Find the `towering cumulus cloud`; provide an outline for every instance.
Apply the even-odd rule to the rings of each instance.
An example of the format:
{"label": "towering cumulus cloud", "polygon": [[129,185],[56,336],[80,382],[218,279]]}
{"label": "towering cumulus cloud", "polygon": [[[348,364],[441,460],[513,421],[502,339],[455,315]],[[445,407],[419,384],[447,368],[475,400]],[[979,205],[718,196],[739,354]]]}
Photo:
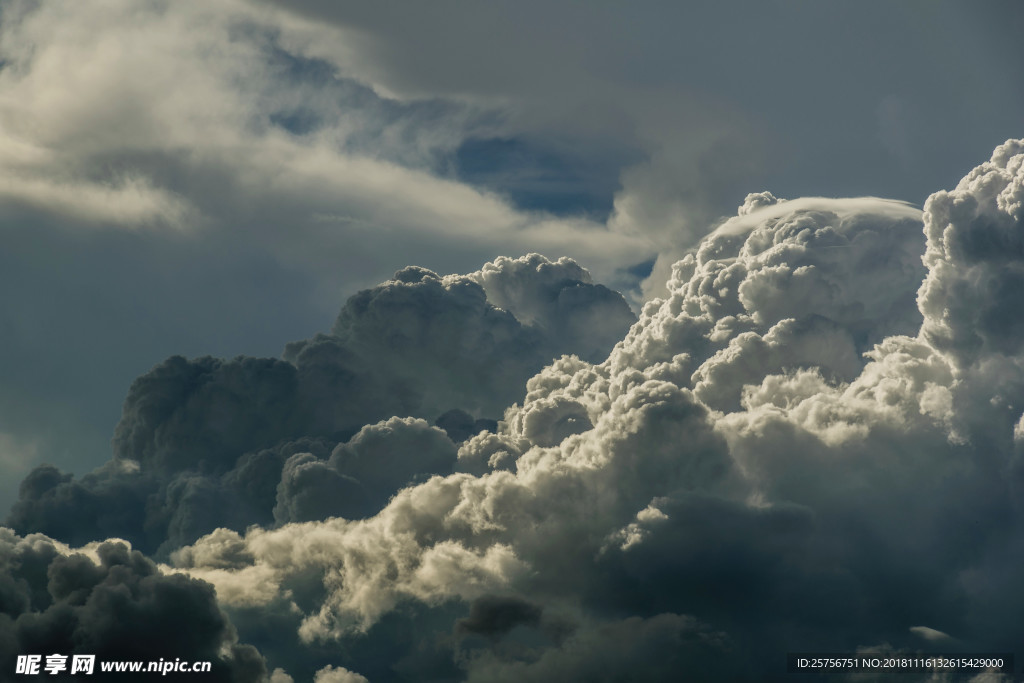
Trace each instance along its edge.
{"label": "towering cumulus cloud", "polygon": [[131,384],[113,440],[114,460],[78,481],[50,466],[39,467],[27,476],[7,524],[20,532],[42,532],[76,545],[117,535],[150,552],[175,548],[221,526],[243,530],[249,525],[322,518],[332,514],[361,517],[375,513],[396,490],[420,477],[453,472],[455,443],[491,425],[506,406],[522,397],[526,380],[554,358],[569,352],[594,361],[603,358],[636,319],[621,296],[590,281],[590,275],[570,259],[552,261],[535,254],[518,259],[501,258],[469,276],[441,276],[420,267],[405,267],[392,280],[354,295],[343,307],[330,333],[287,345],[282,360],[239,357],[233,360],[170,358]]}
{"label": "towering cumulus cloud", "polygon": [[[130,532],[161,561],[157,580],[183,587],[212,584],[242,643],[253,643],[280,680],[353,681],[787,680],[785,654],[792,651],[1012,651],[1024,636],[1019,568],[1024,560],[1024,416],[1024,333],[1016,311],[1024,300],[1024,141],[1009,141],[951,191],[933,194],[921,212],[903,203],[871,198],[781,200],[766,192],[754,194],[673,268],[666,297],[648,302],[632,328],[620,297],[591,283],[577,264],[534,257],[497,260],[471,276],[445,277],[414,267],[349,301],[331,333],[289,346],[282,360],[170,360],[132,385],[110,464],[78,481],[50,467],[33,471],[8,522],[21,534],[40,531],[75,544]],[[103,572],[92,558],[80,560],[92,575]],[[65,547],[34,535],[37,547]]]}

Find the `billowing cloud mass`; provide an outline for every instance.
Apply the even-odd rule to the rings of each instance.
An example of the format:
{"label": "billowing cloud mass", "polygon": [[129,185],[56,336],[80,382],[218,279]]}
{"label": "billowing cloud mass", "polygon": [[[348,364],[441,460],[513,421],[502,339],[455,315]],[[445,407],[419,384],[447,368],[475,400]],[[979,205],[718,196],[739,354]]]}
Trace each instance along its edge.
{"label": "billowing cloud mass", "polygon": [[[243,642],[254,644],[280,679],[327,681],[440,680],[784,680],[787,651],[1012,651],[1024,635],[1019,567],[1024,558],[1024,512],[1019,503],[1024,477],[1024,345],[1015,312],[1024,295],[1024,139],[1001,145],[952,190],[932,194],[922,212],[900,202],[872,198],[784,200],[757,192],[673,266],[666,297],[649,301],[633,326],[624,303],[569,260],[499,259],[468,276],[441,276],[417,267],[349,300],[330,333],[288,346],[282,359],[170,359],[133,384],[115,437],[113,461],[79,481],[46,466],[28,476],[7,524],[79,545],[119,530],[132,533],[162,564],[133,555],[153,581],[188,587],[211,585]],[[12,587],[9,614],[54,609],[27,578]],[[42,536],[10,536],[13,547],[48,547],[46,565],[76,555]],[[109,546],[99,546],[101,561],[74,560],[90,576],[101,576]],[[46,590],[57,603],[66,595],[52,577]]]}
{"label": "billowing cloud mass", "polygon": [[[36,533],[22,538],[0,527],[0,650],[6,678],[14,672],[15,654],[92,654],[98,661],[207,661],[212,664],[209,674],[222,681],[271,681],[263,658],[252,646],[239,644],[233,627],[219,608],[212,587],[204,582],[160,572],[151,560],[120,542],[106,542],[75,550]],[[169,680],[182,680],[200,674],[171,674]],[[105,679],[96,664],[93,676],[98,680]]]}
{"label": "billowing cloud mass", "polygon": [[[614,233],[584,206],[558,210],[549,202],[520,206],[501,184],[464,177],[463,168],[472,166],[471,141],[516,136],[504,130],[502,108],[495,102],[430,97],[402,100],[376,93],[364,79],[343,69],[316,46],[345,44],[343,34],[329,25],[250,0],[114,0],[91,6],[48,0],[1,0],[0,5],[0,291],[0,356],[19,360],[0,366],[0,504],[8,506],[17,482],[44,459],[81,474],[105,461],[119,403],[130,380],[169,355],[276,355],[287,340],[310,336],[336,313],[339,302],[411,263],[445,273],[466,273],[503,254],[544,253],[579,258],[603,282],[638,279],[621,271],[649,259],[655,248],[641,236]],[[607,203],[615,187],[617,170],[607,164],[600,171]]]}
{"label": "billowing cloud mass", "polygon": [[[11,360],[0,365],[0,507],[14,502],[18,482],[43,461],[81,477],[106,461],[120,403],[131,381],[169,355],[276,357],[286,342],[326,329],[340,302],[412,263],[440,274],[467,273],[502,256],[536,253],[573,258],[638,309],[653,296],[667,297],[672,267],[728,216],[750,189],[769,187],[780,196],[888,195],[920,204],[934,188],[948,187],[995,143],[1017,133],[1024,110],[1024,90],[1003,85],[1024,81],[1024,56],[1017,35],[1024,5],[930,0],[924,4],[817,3],[812,7],[739,0],[741,6],[647,0],[593,7],[569,0],[438,1],[422,7],[392,0],[329,2],[321,0],[95,0],[0,0],[0,357]],[[572,349],[586,356],[620,335],[598,315],[565,315],[578,291],[568,291],[516,316],[545,316],[584,345]],[[499,308],[512,311],[513,291],[480,281]]]}
{"label": "billowing cloud mass", "polygon": [[357,518],[374,515],[401,487],[436,474],[451,474],[456,463],[456,444],[483,429],[493,427],[507,405],[522,399],[527,379],[565,352],[600,361],[636,319],[620,294],[591,282],[589,273],[568,258],[552,261],[536,254],[516,259],[502,258],[467,276],[439,276],[425,268],[407,267],[386,283],[354,295],[342,309],[331,332],[287,345],[282,360],[240,357],[233,360],[172,357],[132,383],[113,440],[114,457],[109,463],[77,480],[49,465],[38,467],[25,478],[7,524],[20,532],[41,532],[75,545],[113,536],[130,540],[136,547],[151,552],[169,551],[221,526],[241,531],[251,524],[313,520],[335,515]]}

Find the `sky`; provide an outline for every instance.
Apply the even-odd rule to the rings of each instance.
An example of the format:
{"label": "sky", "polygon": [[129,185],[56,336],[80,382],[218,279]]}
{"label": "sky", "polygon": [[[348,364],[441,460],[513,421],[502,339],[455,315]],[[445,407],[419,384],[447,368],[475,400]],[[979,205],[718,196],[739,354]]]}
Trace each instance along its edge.
{"label": "sky", "polygon": [[1,656],[52,648],[122,657],[212,659],[224,681],[557,680],[772,678],[767,662],[788,651],[1011,651],[1020,639],[1018,562],[1024,549],[1019,460],[1024,439],[1024,329],[1016,317],[1024,298],[1024,144],[1024,7],[1015,2],[505,2],[36,1],[0,0],[0,472]]}

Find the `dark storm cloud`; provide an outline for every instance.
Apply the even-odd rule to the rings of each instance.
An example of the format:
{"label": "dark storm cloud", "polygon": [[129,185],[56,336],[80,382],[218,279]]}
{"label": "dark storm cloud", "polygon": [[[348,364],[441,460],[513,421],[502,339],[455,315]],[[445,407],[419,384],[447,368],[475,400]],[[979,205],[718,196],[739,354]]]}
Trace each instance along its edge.
{"label": "dark storm cloud", "polygon": [[437,418],[435,424],[444,431],[453,442],[460,443],[477,434],[484,431],[497,432],[497,421],[485,418],[477,419],[465,411],[458,409],[452,409]]}
{"label": "dark storm cloud", "polygon": [[81,474],[104,461],[118,403],[129,380],[168,355],[274,355],[286,340],[308,335],[336,310],[337,298],[374,284],[411,261],[448,272],[463,272],[503,253],[580,251],[605,279],[623,265],[649,257],[652,248],[635,237],[616,236],[589,219],[519,209],[496,190],[476,189],[454,178],[450,163],[466,136],[491,137],[502,113],[492,104],[433,97],[406,103],[388,97],[302,47],[308,38],[334,40],[334,29],[297,23],[288,15],[232,0],[220,3],[112,3],[96,8],[7,0],[0,29],[0,85],[9,96],[0,101],[0,223],[5,247],[0,263],[4,315],[0,323],[0,350],[15,361],[0,367],[0,461],[3,505],[31,466],[46,460]]}
{"label": "dark storm cloud", "polygon": [[[169,353],[266,355],[281,348],[283,326],[305,337],[326,306],[407,264],[391,281],[353,296],[331,331],[287,346],[283,358],[170,358],[131,386],[110,463],[79,477],[45,466],[29,472],[8,522],[14,559],[0,575],[3,650],[74,638],[79,620],[111,647],[143,613],[168,613],[139,631],[146,647],[164,635],[252,674],[330,683],[393,680],[778,679],[785,650],[1014,649],[1024,637],[1019,567],[1024,560],[1024,365],[1020,327],[1022,142],[1009,142],[952,190],[933,194],[923,215],[903,201],[777,197],[747,190],[769,186],[778,196],[875,194],[920,200],[1017,128],[1023,108],[1018,6],[919,2],[886,7],[750,2],[740,6],[507,2],[393,7],[386,3],[63,3],[7,1],[0,30],[0,221],[3,229],[0,406],[0,467],[13,470],[84,433],[108,437],[99,396]],[[638,263],[652,264],[640,320],[572,261],[495,258],[534,250],[570,257],[635,289]],[[503,140],[536,156],[459,174],[469,140]],[[586,178],[586,200],[611,212],[602,223],[584,206],[529,187],[549,172]],[[31,530],[73,543],[123,536],[167,566],[109,544],[71,551]]]}
{"label": "dark storm cloud", "polygon": [[79,480],[51,465],[42,465],[32,470],[19,486],[19,499],[12,508],[4,523],[14,529],[35,531],[44,529],[53,536],[73,545],[81,545],[97,538],[120,537],[135,539],[145,547],[146,530],[141,512],[145,509],[148,497],[159,489],[156,480],[131,470],[126,471],[114,464],[108,464],[84,476]]}
{"label": "dark storm cloud", "polygon": [[[0,464],[10,497],[16,481],[43,458],[80,473],[102,462],[127,380],[167,355],[272,355],[289,335],[307,336],[335,309],[338,290],[349,294],[414,261],[440,272],[462,272],[500,254],[533,251],[574,256],[602,281],[636,292],[638,275],[625,269],[661,254],[647,292],[658,292],[674,262],[751,188],[768,186],[785,195],[879,193],[919,201],[926,190],[950,185],[978,152],[1011,134],[1022,110],[1019,92],[1000,84],[1020,81],[1020,46],[1011,33],[1021,9],[1007,2],[967,9],[950,2],[911,3],[896,9],[745,3],[742,10],[649,3],[592,10],[563,3],[499,2],[435,12],[376,3],[107,3],[101,8],[8,0],[0,33],[0,83],[9,95],[0,104],[0,222],[4,231],[2,351],[16,361],[0,367]],[[612,211],[607,221],[587,213],[590,205]],[[545,200],[569,176],[579,181]],[[75,344],[62,343],[73,327]]]}
{"label": "dark storm cloud", "polygon": [[397,490],[421,478],[450,473],[456,460],[453,440],[423,420],[387,418],[401,414],[451,423],[452,416],[465,415],[470,422],[461,426],[460,441],[494,422],[506,406],[522,398],[524,381],[561,353],[574,353],[599,361],[635,319],[621,296],[589,281],[589,274],[568,258],[553,262],[535,254],[518,259],[501,258],[474,275],[440,277],[424,268],[404,268],[391,281],[354,295],[343,307],[330,334],[287,345],[283,360],[239,357],[233,360],[172,357],[132,383],[113,440],[114,459],[78,481],[48,465],[29,474],[6,524],[23,533],[40,531],[75,545],[112,536],[126,538],[147,551],[167,552],[221,526],[241,530],[252,524],[314,520],[336,515],[359,519],[377,512]]}
{"label": "dark storm cloud", "polygon": [[0,596],[0,638],[5,676],[14,671],[14,654],[91,654],[96,656],[96,680],[104,679],[98,669],[99,661],[162,660],[210,661],[217,680],[253,683],[271,680],[262,656],[251,646],[238,643],[234,628],[218,607],[212,586],[183,576],[162,574],[150,559],[118,542],[107,542],[74,552],[42,535],[20,537],[5,529],[0,531]]}
{"label": "dark storm cloud", "polygon": [[[660,680],[699,670],[701,680],[784,677],[782,655],[791,650],[910,652],[935,646],[981,651],[1012,650],[1023,635],[1017,616],[1022,600],[1014,582],[1024,543],[1024,517],[1018,504],[1024,382],[1013,336],[987,318],[989,282],[1013,277],[1012,232],[1019,229],[1022,143],[1008,142],[952,192],[933,196],[924,215],[903,204],[878,199],[780,201],[758,193],[674,267],[668,297],[647,304],[639,321],[603,363],[564,357],[528,380],[525,400],[507,410],[496,432],[474,435],[459,447],[457,473],[401,488],[377,514],[360,520],[335,519],[207,537],[173,554],[175,567],[216,584],[224,604],[273,610],[290,600],[276,585],[304,586],[298,637],[309,644],[387,636],[407,605],[420,605],[439,621],[453,603],[467,606],[424,643],[454,632],[449,654],[470,680],[627,677]],[[354,653],[338,663],[359,672],[369,664]],[[996,239],[1004,248],[952,248]],[[974,306],[955,307],[957,296],[978,297]],[[432,621],[421,613],[408,619],[424,628]]]}
{"label": "dark storm cloud", "polygon": [[157,475],[198,468],[218,473],[231,469],[240,454],[303,433],[302,417],[296,414],[299,384],[295,366],[283,361],[272,359],[240,358],[233,361],[205,358],[190,361],[180,357],[172,357],[135,381],[129,390],[113,442],[114,460],[136,463]]}
{"label": "dark storm cloud", "polygon": [[[393,414],[423,415],[433,419],[449,408],[462,408],[483,417],[497,415],[518,397],[523,381],[553,357],[570,352],[595,361],[605,355],[635,319],[620,295],[589,281],[589,275],[569,259],[552,263],[537,254],[517,259],[502,258],[463,278],[443,277],[423,268],[405,268],[392,281],[356,294],[341,311],[331,333],[287,346],[285,356],[311,384],[322,384],[315,396],[337,394],[342,386],[348,395],[332,397],[333,402],[350,401],[352,411],[369,410],[378,418]],[[587,335],[585,322],[593,318],[604,328]]]}
{"label": "dark storm cloud", "polygon": [[698,680],[732,679],[745,673],[735,662],[730,641],[724,634],[714,632],[689,617],[673,614],[660,614],[648,619],[633,617],[622,620],[594,624],[576,632],[559,647],[546,649],[535,661],[523,661],[488,653],[469,659],[467,681],[533,681],[554,683],[558,681],[579,680],[606,682],[622,680],[677,681],[684,675]]}
{"label": "dark storm cloud", "polygon": [[337,446],[327,462],[307,453],[298,454],[286,460],[278,489],[274,517],[280,523],[308,521],[337,516],[352,519],[364,518],[378,512],[393,494],[404,487],[437,474],[442,475],[451,473],[456,459],[456,446],[442,430],[429,426],[424,420],[393,418],[387,421],[365,427],[348,442]]}
{"label": "dark storm cloud", "polygon": [[[977,650],[1010,650],[1020,634],[1013,567],[1024,554],[1018,492],[1024,391],[1013,338],[987,309],[987,292],[1014,273],[1013,232],[1019,228],[1021,144],[1011,141],[952,192],[935,194],[923,215],[905,204],[878,199],[781,201],[767,193],[755,194],[673,268],[668,297],[650,302],[627,334],[623,303],[592,284],[574,262],[530,257],[497,260],[470,276],[445,276],[414,266],[348,301],[330,334],[288,346],[284,359],[171,359],[132,386],[110,464],[77,482],[52,467],[33,471],[11,519],[22,529],[42,528],[81,541],[77,533],[129,529],[180,571],[216,585],[219,603],[238,615],[241,638],[263,645],[270,623],[291,633],[271,648],[271,665],[322,677],[387,679],[427,670],[440,679],[668,678],[696,670],[704,680],[775,676],[773,657],[792,649],[921,648],[936,639]],[[607,338],[619,319],[620,342],[607,357],[543,359],[572,346]],[[510,404],[493,430],[475,434],[480,407]],[[324,646],[333,641],[364,644],[331,657]],[[518,377],[518,391],[495,397]]]}
{"label": "dark storm cloud", "polygon": [[456,630],[463,633],[477,634],[489,637],[500,637],[518,625],[533,626],[539,625],[543,609],[527,601],[515,597],[505,596],[483,596],[472,602],[469,615],[456,623]]}

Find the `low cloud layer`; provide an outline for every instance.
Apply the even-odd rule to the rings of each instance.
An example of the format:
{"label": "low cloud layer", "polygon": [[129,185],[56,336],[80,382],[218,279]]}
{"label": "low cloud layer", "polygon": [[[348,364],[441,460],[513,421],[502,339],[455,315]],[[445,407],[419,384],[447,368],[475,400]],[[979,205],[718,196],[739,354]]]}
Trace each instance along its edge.
{"label": "low cloud layer", "polygon": [[786,651],[1012,651],[1023,636],[1018,566],[1024,558],[1024,513],[1019,506],[1024,440],[1024,341],[1014,313],[1024,298],[1024,141],[1009,141],[951,190],[934,193],[922,211],[882,198],[784,200],[758,192],[673,266],[666,296],[647,303],[635,325],[621,298],[593,284],[577,264],[534,256],[497,260],[469,276],[442,276],[414,267],[348,301],[331,333],[288,346],[282,359],[170,359],[132,385],[110,464],[78,481],[50,467],[27,477],[9,523],[22,535],[38,531],[75,545],[123,530],[159,560],[158,580],[214,588],[242,643],[252,643],[280,680],[676,680],[687,673],[702,680],[784,680]]}
{"label": "low cloud layer", "polygon": [[[251,646],[239,644],[233,627],[218,606],[211,585],[179,575],[162,574],[150,559],[120,543],[108,542],[74,550],[39,534],[19,537],[7,529],[0,529],[0,648],[5,676],[15,672],[15,654],[88,654],[96,656],[95,675],[100,681],[99,661],[209,661],[216,680],[241,682],[272,681],[262,656]],[[168,680],[183,680],[189,676],[171,674]]]}

